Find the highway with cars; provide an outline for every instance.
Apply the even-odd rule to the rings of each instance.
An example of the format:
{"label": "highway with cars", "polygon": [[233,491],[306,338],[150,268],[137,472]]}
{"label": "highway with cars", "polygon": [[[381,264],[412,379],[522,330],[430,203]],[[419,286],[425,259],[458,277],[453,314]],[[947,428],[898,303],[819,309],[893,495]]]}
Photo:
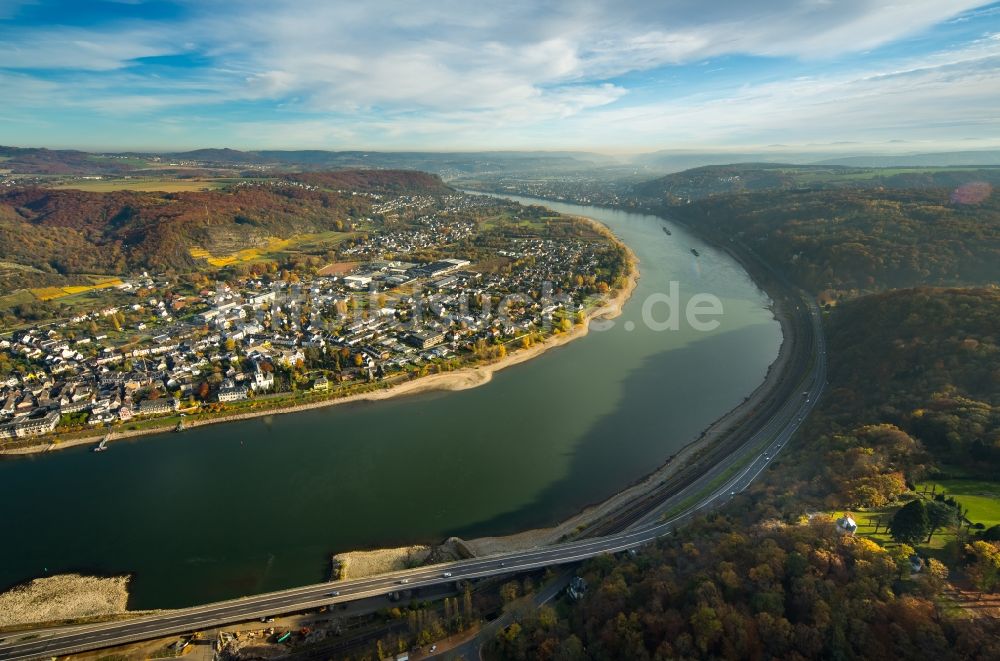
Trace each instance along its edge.
{"label": "highway with cars", "polygon": [[721,506],[746,489],[775,460],[817,402],[826,384],[826,347],[818,308],[808,302],[813,331],[812,363],[799,389],[734,453],[705,472],[698,480],[672,495],[622,532],[514,553],[464,560],[358,579],[317,584],[112,622],[7,634],[0,644],[0,660],[46,658],[222,626],[227,624],[317,608],[449,582],[478,579],[582,561],[605,553],[616,553],[641,546],[670,533],[694,517]]}

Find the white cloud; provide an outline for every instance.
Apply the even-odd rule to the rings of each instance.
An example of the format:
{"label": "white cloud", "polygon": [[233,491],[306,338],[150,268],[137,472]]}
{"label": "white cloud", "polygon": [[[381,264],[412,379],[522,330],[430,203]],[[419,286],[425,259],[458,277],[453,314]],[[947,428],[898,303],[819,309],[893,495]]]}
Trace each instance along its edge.
{"label": "white cloud", "polygon": [[[962,50],[897,63],[892,70],[861,70],[833,77],[788,81],[736,90],[716,90],[712,97],[686,96],[628,106],[633,96],[617,76],[729,54],[790,57],[810,61],[879,47],[989,3],[979,0],[837,0],[716,0],[650,0],[626,3],[592,0],[540,3],[522,0],[473,7],[458,1],[414,3],[404,0],[346,4],[314,0],[249,0],[238,7],[218,0],[189,0],[189,18],[164,23],[132,21],[88,28],[50,27],[0,28],[0,60],[5,67],[40,73],[12,78],[11,104],[30,108],[42,97],[33,81],[43,84],[64,105],[116,117],[242,102],[269,104],[280,111],[272,121],[226,122],[236,131],[284,124],[316,140],[421,139],[456,147],[458,137],[476,144],[534,140],[562,145],[627,140],[646,146],[670,141],[720,140],[822,129],[858,133],[845,116],[890,131],[894,127],[876,108],[903,109],[903,102],[921,104],[905,116],[893,116],[897,130],[988,125],[981,108],[996,96],[993,75],[983,68],[998,41],[987,39]],[[210,58],[211,65],[158,76],[134,70],[135,58],[189,53]],[[74,73],[42,81],[52,69]],[[935,99],[950,99],[963,107],[949,108]]]}
{"label": "white cloud", "polygon": [[810,77],[742,88],[726,96],[709,98],[694,97],[592,113],[566,129],[567,134],[584,135],[597,125],[618,127],[607,146],[620,145],[639,147],[650,143],[697,146],[715,146],[738,143],[763,145],[771,143],[804,144],[821,137],[824,142],[845,141],[872,143],[895,139],[948,141],[950,145],[970,137],[994,144],[1000,141],[1000,119],[995,110],[1000,100],[1000,49],[976,58],[960,58],[936,64],[819,78]]}

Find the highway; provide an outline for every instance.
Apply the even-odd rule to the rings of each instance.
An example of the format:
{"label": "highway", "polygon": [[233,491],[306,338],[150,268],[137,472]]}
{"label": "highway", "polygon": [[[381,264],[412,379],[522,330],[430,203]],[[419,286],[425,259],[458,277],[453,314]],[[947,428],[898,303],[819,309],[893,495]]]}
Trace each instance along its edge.
{"label": "highway", "polygon": [[[477,579],[585,560],[602,554],[619,552],[645,545],[699,515],[723,505],[750,486],[784,448],[818,400],[826,384],[826,347],[819,310],[809,301],[809,313],[813,328],[813,361],[799,388],[738,450],[700,476],[698,480],[669,497],[622,532],[520,552],[446,563],[360,579],[322,583],[113,622],[40,630],[6,635],[0,646],[0,660],[46,658],[216,627],[243,621],[384,595],[399,590],[418,588],[453,581]],[[676,512],[667,520],[662,520],[665,512]]]}

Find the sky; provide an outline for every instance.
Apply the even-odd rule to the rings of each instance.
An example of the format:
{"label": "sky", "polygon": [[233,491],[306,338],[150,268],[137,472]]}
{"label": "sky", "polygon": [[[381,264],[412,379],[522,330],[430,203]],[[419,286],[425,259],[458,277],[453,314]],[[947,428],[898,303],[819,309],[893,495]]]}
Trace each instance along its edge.
{"label": "sky", "polygon": [[204,147],[251,149],[368,149],[393,150],[568,149],[625,153],[670,149],[703,150],[800,149],[853,152],[928,151],[1000,147],[1000,3],[971,0],[569,0],[484,2],[381,0],[348,3],[335,0],[180,0],[60,1],[0,0],[0,144],[98,150],[177,150]]}

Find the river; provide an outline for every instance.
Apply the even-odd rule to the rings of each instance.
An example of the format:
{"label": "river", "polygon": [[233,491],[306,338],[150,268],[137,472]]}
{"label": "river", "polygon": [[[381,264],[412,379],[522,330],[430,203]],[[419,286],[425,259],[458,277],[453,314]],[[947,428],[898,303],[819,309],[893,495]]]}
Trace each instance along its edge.
{"label": "river", "polygon": [[[0,588],[44,575],[77,571],[102,574],[133,573],[131,609],[178,607],[325,580],[331,552],[501,534],[552,524],[609,496],[657,467],[761,383],[781,344],[781,330],[768,308],[769,300],[735,261],[691,234],[654,216],[522,198],[515,199],[601,220],[632,248],[640,259],[640,284],[611,329],[597,332],[498,374],[485,386],[459,392],[431,393],[378,402],[353,404],[116,442],[100,455],[82,447],[39,456],[0,460],[0,498],[4,541],[0,551]],[[683,323],[678,331],[653,331],[642,324],[641,305],[652,293],[667,292],[670,280],[679,282],[682,302],[700,291],[719,296],[726,311],[717,330],[699,333]]]}

